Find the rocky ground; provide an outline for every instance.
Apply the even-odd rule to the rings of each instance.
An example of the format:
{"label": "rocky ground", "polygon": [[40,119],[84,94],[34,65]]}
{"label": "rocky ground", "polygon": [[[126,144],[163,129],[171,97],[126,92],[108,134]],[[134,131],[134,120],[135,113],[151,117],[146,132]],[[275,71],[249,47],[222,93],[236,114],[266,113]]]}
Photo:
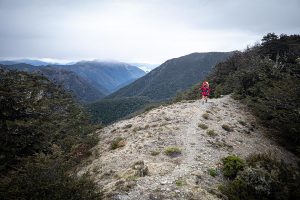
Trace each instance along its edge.
{"label": "rocky ground", "polygon": [[[220,172],[222,157],[234,154],[243,158],[252,153],[271,152],[279,158],[293,165],[297,162],[295,156],[279,146],[267,135],[268,131],[258,124],[244,106],[227,95],[222,98],[209,100],[209,103],[202,104],[199,100],[195,101],[182,102],[163,107],[162,106],[130,119],[121,121],[97,131],[100,141],[98,145],[92,149],[92,155],[88,163],[78,171],[78,176],[88,172],[93,176],[103,194],[105,199],[143,200],[152,199],[221,199],[222,195],[218,190],[218,186],[224,179]],[[210,171],[216,171],[216,177],[211,176]]]}

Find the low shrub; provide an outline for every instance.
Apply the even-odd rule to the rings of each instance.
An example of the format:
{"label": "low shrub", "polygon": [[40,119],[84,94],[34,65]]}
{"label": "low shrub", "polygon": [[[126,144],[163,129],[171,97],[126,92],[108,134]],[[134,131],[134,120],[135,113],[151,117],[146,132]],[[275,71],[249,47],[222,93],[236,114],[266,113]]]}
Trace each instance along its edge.
{"label": "low shrub", "polygon": [[171,157],[175,157],[181,154],[181,149],[177,147],[169,147],[165,149],[165,154]]}
{"label": "low shrub", "polygon": [[227,124],[223,124],[222,127],[223,129],[229,132],[232,132],[233,130],[233,128]]}
{"label": "low shrub", "polygon": [[208,169],[209,174],[213,177],[216,177],[217,175],[217,170],[212,168]]}
{"label": "low shrub", "polygon": [[289,165],[281,161],[276,160],[271,154],[252,154],[246,158],[246,164],[243,170],[239,170],[236,177],[232,180],[223,185],[219,188],[223,194],[224,194],[230,199],[242,200],[243,199],[255,199],[274,200],[272,199],[281,200],[285,200],[300,199],[300,184],[299,173]]}
{"label": "low shrub", "polygon": [[121,137],[116,137],[111,143],[111,148],[112,150],[125,146],[125,139],[124,139]]}
{"label": "low shrub", "polygon": [[185,183],[183,180],[179,179],[175,181],[176,186],[180,187],[186,184]]}
{"label": "low shrub", "polygon": [[252,194],[247,192],[247,183],[243,180],[241,178],[237,178],[232,181],[228,182],[227,184],[223,184],[219,186],[219,190],[228,197],[227,198],[227,199],[238,200],[256,200]]}
{"label": "low shrub", "polygon": [[205,124],[203,123],[199,123],[201,124],[198,124],[198,127],[205,130],[206,129],[209,127]]}
{"label": "low shrub", "polygon": [[148,105],[150,106],[146,106],[144,109],[144,112],[148,112],[158,107],[158,105]]}
{"label": "low shrub", "polygon": [[80,199],[93,200],[100,199],[100,194],[96,192],[97,190],[96,185],[86,176],[78,177],[74,175],[70,175],[68,172],[71,166],[60,156],[55,158],[55,161],[52,157],[41,154],[33,158],[28,159],[21,170],[13,173],[8,177],[2,178],[0,182],[0,199],[7,200],[12,199],[51,200],[55,199],[66,200],[75,200]]}
{"label": "low shrub", "polygon": [[231,155],[226,157],[222,159],[223,163],[223,167],[222,169],[224,176],[225,176],[231,179],[234,179],[239,171],[243,170],[245,166],[245,161],[240,158],[239,157],[234,155]]}
{"label": "low shrub", "polygon": [[213,137],[217,136],[217,133],[213,130],[209,130],[205,133],[207,133],[207,135],[211,136],[209,137]]}

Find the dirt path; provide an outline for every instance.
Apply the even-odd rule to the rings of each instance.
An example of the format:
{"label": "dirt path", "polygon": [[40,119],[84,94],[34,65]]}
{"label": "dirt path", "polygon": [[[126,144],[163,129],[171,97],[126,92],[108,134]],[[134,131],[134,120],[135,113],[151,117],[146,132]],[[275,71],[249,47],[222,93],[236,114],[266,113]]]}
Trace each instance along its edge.
{"label": "dirt path", "polygon": [[[244,157],[252,153],[259,153],[271,151],[281,159],[294,164],[297,160],[291,153],[287,152],[265,136],[265,129],[255,122],[255,118],[240,104],[229,97],[229,95],[219,99],[214,99],[203,105],[198,101],[183,102],[157,108],[128,120],[121,121],[98,131],[100,142],[93,150],[90,162],[78,172],[79,175],[88,172],[94,177],[104,195],[104,199],[130,199],[134,200],[161,199],[219,199],[217,186],[224,180],[220,173],[214,178],[207,172],[211,169],[219,171],[219,165],[222,158],[230,154],[234,154]],[[125,146],[112,150],[110,145],[115,137],[123,137]],[[169,157],[164,152],[169,147],[176,147],[181,149],[181,155],[176,157]],[[232,129],[228,132],[221,127],[225,124]],[[198,128],[198,124],[205,124],[207,129]],[[203,118],[203,114],[207,115],[207,119]]]}

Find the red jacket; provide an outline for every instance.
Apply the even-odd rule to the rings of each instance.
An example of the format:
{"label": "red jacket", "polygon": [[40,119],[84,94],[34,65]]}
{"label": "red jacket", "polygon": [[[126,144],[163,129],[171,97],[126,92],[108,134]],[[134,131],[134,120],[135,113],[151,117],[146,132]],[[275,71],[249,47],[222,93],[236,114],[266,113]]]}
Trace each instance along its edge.
{"label": "red jacket", "polygon": [[202,92],[201,94],[204,96],[209,96],[210,92],[210,88],[208,87],[206,87],[202,86],[199,90],[203,91]]}

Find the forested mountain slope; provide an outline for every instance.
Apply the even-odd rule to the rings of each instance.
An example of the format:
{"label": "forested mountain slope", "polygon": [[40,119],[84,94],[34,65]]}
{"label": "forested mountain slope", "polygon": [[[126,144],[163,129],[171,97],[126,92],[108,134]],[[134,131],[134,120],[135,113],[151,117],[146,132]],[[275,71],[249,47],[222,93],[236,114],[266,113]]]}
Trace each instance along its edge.
{"label": "forested mountain slope", "polygon": [[106,98],[117,99],[115,98],[138,96],[144,96],[149,98],[153,100],[166,100],[171,98],[175,96],[177,92],[186,90],[196,83],[200,80],[204,78],[214,65],[221,61],[226,60],[233,52],[210,52],[208,53],[194,53],[184,56],[177,58],[172,59],[167,61],[147,74],[141,78],[110,95]]}
{"label": "forested mountain slope", "polygon": [[111,93],[117,89],[121,85],[126,83],[137,79],[145,75],[145,72],[140,69],[139,68],[126,63],[116,62],[111,62],[89,61],[82,61],[71,65],[57,66],[74,72],[80,76],[88,80],[97,88],[104,93],[106,92],[101,90],[104,88],[107,92],[105,93]]}
{"label": "forested mountain slope", "polygon": [[93,135],[93,127],[89,124],[89,119],[84,109],[73,100],[71,96],[60,87],[52,83],[45,77],[17,71],[11,71],[6,69],[0,68],[0,161],[0,199],[6,200],[17,199],[32,199],[36,200],[41,199],[47,200],[58,199],[85,199],[94,200],[99,198],[94,186],[87,176],[80,178],[73,175],[73,167],[79,164],[83,159],[89,155],[88,149],[97,143],[97,139]]}

